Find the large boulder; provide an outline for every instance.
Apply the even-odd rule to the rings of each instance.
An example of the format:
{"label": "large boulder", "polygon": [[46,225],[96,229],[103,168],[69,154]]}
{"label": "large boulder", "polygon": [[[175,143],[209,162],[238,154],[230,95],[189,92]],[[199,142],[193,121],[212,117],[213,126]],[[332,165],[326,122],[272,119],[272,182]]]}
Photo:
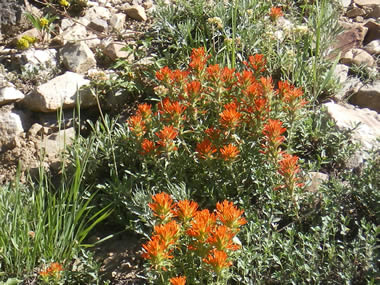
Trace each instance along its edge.
{"label": "large boulder", "polygon": [[34,91],[27,95],[23,101],[25,107],[31,111],[44,112],[54,112],[61,108],[72,108],[76,106],[79,94],[79,102],[81,107],[88,107],[96,105],[96,99],[92,94],[87,86],[89,85],[90,81],[84,78],[84,76],[73,72],[67,72],[37,87]]}

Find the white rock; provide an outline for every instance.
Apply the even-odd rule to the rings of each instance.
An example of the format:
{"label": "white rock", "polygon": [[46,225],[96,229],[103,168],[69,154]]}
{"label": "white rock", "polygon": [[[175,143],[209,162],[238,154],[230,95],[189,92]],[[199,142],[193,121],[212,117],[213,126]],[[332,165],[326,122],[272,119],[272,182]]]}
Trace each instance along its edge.
{"label": "white rock", "polygon": [[8,103],[18,101],[24,98],[25,97],[23,93],[13,87],[2,87],[4,88],[0,88],[0,106],[1,106]]}
{"label": "white rock", "polygon": [[27,115],[21,110],[17,110],[11,105],[7,105],[0,108],[0,150],[2,150],[3,146],[9,143],[19,134],[24,132],[24,127],[27,123],[28,119]]}
{"label": "white rock", "polygon": [[[25,107],[30,110],[40,112],[53,112],[62,107],[65,108],[73,108],[76,104],[78,94],[80,97],[80,107],[88,107],[96,104],[96,100],[88,88],[85,88],[91,81],[84,79],[83,75],[71,72],[66,72],[66,73],[55,78],[37,87],[34,91],[27,95],[23,101]],[[80,88],[84,86],[84,89]]]}
{"label": "white rock", "polygon": [[36,70],[42,70],[51,69],[57,66],[57,62],[56,58],[57,52],[55,49],[37,50],[36,50],[32,48],[27,50],[22,53],[21,62],[22,65],[25,70],[32,72]]}
{"label": "white rock", "polygon": [[375,60],[373,58],[369,53],[362,49],[353,48],[346,53],[342,56],[341,61],[343,64],[352,65],[352,64],[359,65],[365,65],[370,67],[374,65],[375,64]]}
{"label": "white rock", "polygon": [[349,67],[343,64],[337,64],[335,68],[334,73],[335,77],[338,79],[339,83],[344,83],[346,80],[348,75]]}
{"label": "white rock", "polygon": [[63,31],[64,31],[68,28],[74,25],[75,24],[72,20],[68,18],[64,18],[61,22],[61,26],[60,26]]}
{"label": "white rock", "polygon": [[126,15],[121,13],[117,13],[112,16],[110,20],[110,25],[111,23],[112,28],[119,31],[123,29],[126,19]]}
{"label": "white rock", "polygon": [[379,55],[380,53],[380,39],[376,39],[378,40],[374,40],[367,44],[364,48],[369,54],[375,55]]}
{"label": "white rock", "polygon": [[357,128],[353,131],[352,136],[354,140],[360,143],[365,150],[369,150],[373,147],[378,146],[378,142],[376,141],[380,136],[380,116],[376,112],[366,109],[359,109],[354,107],[347,104],[342,105],[331,102],[322,104],[327,107],[328,114],[334,119],[338,128],[342,130],[354,129],[357,125]]}
{"label": "white rock", "polygon": [[85,73],[91,68],[96,67],[96,62],[95,57],[93,53],[87,45],[82,41],[76,43],[70,43],[66,45],[62,48],[60,52],[62,56],[64,64],[68,70],[78,73]]}
{"label": "white rock", "polygon": [[357,5],[364,6],[379,5],[380,5],[380,0],[354,0],[354,1]]}
{"label": "white rock", "polygon": [[111,13],[107,8],[100,6],[93,6],[86,11],[84,18],[88,19],[91,23],[92,20],[98,19],[109,20],[111,17]]}
{"label": "white rock", "polygon": [[96,31],[100,32],[104,32],[108,30],[108,26],[107,21],[106,21],[102,19],[98,18],[96,19],[92,19],[88,25],[87,26],[88,28],[93,30]]}
{"label": "white rock", "polygon": [[128,16],[129,17],[136,20],[141,21],[146,21],[147,19],[147,15],[146,15],[144,7],[136,4],[134,5],[125,7],[124,10]]}
{"label": "white rock", "polygon": [[349,7],[351,3],[351,0],[339,0],[340,4],[345,8]]}
{"label": "white rock", "polygon": [[350,77],[345,81],[343,82],[342,87],[334,96],[334,98],[338,101],[344,101],[353,94],[357,92],[363,85],[358,77]]}
{"label": "white rock", "polygon": [[87,33],[86,27],[81,24],[74,24],[74,25],[68,28],[63,32],[52,40],[53,42],[57,42],[57,44],[65,44],[68,42],[75,42],[82,39],[86,39]]}

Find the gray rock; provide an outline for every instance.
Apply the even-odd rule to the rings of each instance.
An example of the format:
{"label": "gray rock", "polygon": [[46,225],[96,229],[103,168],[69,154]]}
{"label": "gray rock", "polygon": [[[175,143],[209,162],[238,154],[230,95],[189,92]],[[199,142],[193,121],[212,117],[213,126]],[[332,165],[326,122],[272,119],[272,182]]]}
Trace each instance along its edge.
{"label": "gray rock", "polygon": [[367,44],[364,48],[369,54],[374,55],[379,55],[380,53],[380,39],[376,40],[374,40]]}
{"label": "gray rock", "polygon": [[27,127],[28,118],[27,114],[20,110],[16,110],[13,105],[6,105],[0,108],[0,151],[2,151],[5,147],[8,144],[19,134],[24,132]]}
{"label": "gray rock", "polygon": [[63,62],[67,69],[74,72],[83,74],[87,72],[91,68],[96,67],[96,62],[95,57],[93,53],[87,45],[82,41],[76,43],[71,43],[67,44],[62,48],[60,52],[63,58]]}
{"label": "gray rock", "polygon": [[[55,78],[37,87],[34,91],[27,95],[23,101],[24,107],[32,111],[43,112],[54,112],[60,108],[74,108],[78,99],[81,107],[88,107],[96,105],[96,100],[88,88],[84,88],[91,82],[78,73],[66,72],[66,73]],[[79,94],[79,99],[77,98]]]}
{"label": "gray rock", "polygon": [[23,93],[13,87],[4,87],[0,88],[0,106],[1,106],[8,103],[18,101],[24,98],[25,97]]}
{"label": "gray rock", "polygon": [[5,35],[10,35],[17,31],[20,27],[20,24],[24,23],[23,15],[26,9],[24,0],[0,0],[0,31]]}
{"label": "gray rock", "polygon": [[54,158],[55,159],[57,159],[60,154],[67,148],[67,146],[71,145],[75,139],[75,129],[72,127],[67,129],[61,130],[55,133],[53,133],[43,138],[43,140],[39,143],[39,147],[40,149],[44,149],[44,153],[48,156],[48,158],[51,162],[55,162]]}
{"label": "gray rock", "polygon": [[373,6],[372,5],[371,10],[367,15],[367,18],[379,18],[380,16],[380,5],[375,5],[377,6]]}
{"label": "gray rock", "polygon": [[103,20],[99,18],[89,21],[91,22],[86,26],[89,28],[95,31],[100,32],[104,32],[108,30],[108,26],[107,21]]}
{"label": "gray rock", "polygon": [[334,97],[337,101],[344,101],[353,94],[357,92],[363,85],[358,77],[350,77],[343,83],[342,88],[338,91]]}
{"label": "gray rock", "polygon": [[380,80],[377,81],[370,85],[365,85],[352,96],[349,101],[351,104],[356,105],[362,108],[367,108],[375,111],[379,113],[380,113]]}
{"label": "gray rock", "polygon": [[359,49],[355,48],[353,49],[352,49],[347,52],[342,56],[341,61],[344,64],[351,65],[355,64],[360,66],[363,65],[371,67],[375,64],[375,60],[373,58],[369,53],[362,49]]}
{"label": "gray rock", "polygon": [[327,109],[327,111],[330,116],[336,123],[338,129],[345,130],[351,129],[355,128],[352,134],[352,139],[356,142],[360,143],[364,150],[370,150],[374,147],[379,147],[377,140],[380,136],[380,116],[376,112],[366,109],[359,109],[352,106],[348,104],[337,104],[331,102],[323,104]]}
{"label": "gray rock", "polygon": [[123,29],[126,19],[126,15],[121,13],[117,13],[112,16],[110,20],[110,25],[111,23],[112,28],[119,31]]}
{"label": "gray rock", "polygon": [[146,15],[144,7],[141,6],[137,4],[133,5],[124,7],[124,10],[127,15],[131,18],[140,21],[146,21],[147,19],[147,15]]}

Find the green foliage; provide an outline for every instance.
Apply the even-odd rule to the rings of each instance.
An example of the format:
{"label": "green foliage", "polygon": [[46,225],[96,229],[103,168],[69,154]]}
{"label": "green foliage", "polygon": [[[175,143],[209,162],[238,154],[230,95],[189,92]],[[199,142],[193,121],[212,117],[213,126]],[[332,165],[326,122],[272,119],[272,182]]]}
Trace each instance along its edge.
{"label": "green foliage", "polygon": [[212,56],[212,60],[216,63],[220,63],[233,67],[241,65],[242,61],[250,55],[257,53],[264,53],[268,60],[268,72],[276,79],[286,79],[303,88],[313,101],[320,96],[326,96],[334,92],[334,81],[332,76],[333,64],[326,57],[330,44],[340,31],[337,20],[337,3],[330,1],[276,1],[286,15],[274,21],[269,18],[270,8],[277,4],[272,1],[242,0],[230,1],[180,0],[170,5],[160,2],[155,12],[155,20],[152,30],[153,46],[159,58],[164,57],[167,65],[175,67],[183,67],[192,49],[203,45]]}
{"label": "green foliage", "polygon": [[[87,245],[83,242],[90,231],[110,214],[110,210],[106,208],[95,210],[90,204],[95,194],[87,195],[86,189],[81,186],[82,173],[83,169],[78,161],[73,178],[69,181],[64,182],[55,190],[42,169],[38,184],[26,186],[19,184],[18,180],[6,187],[2,188],[0,192],[0,217],[2,224],[0,235],[0,268],[1,274],[0,279],[17,276],[22,278],[29,277],[34,270],[42,269],[41,265],[52,262],[59,262],[68,268],[72,258],[79,253],[80,248]],[[82,275],[89,274],[82,271]]]}

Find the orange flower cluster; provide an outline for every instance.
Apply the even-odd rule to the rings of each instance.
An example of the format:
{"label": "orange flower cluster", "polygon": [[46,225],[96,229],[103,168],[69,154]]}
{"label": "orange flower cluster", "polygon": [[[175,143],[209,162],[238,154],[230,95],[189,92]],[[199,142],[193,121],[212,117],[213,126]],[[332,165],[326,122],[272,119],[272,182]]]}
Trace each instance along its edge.
{"label": "orange flower cluster", "polygon": [[[166,66],[156,72],[156,77],[160,84],[158,93],[160,100],[154,112],[151,105],[145,103],[138,106],[137,113],[127,121],[130,131],[134,136],[143,160],[148,157],[146,161],[151,162],[162,154],[166,158],[180,157],[182,153],[199,163],[205,160],[207,166],[210,160],[219,160],[226,164],[237,163],[242,151],[246,149],[243,143],[262,140],[262,152],[272,164],[277,165],[282,158],[283,151],[281,147],[285,140],[286,129],[284,125],[289,126],[296,120],[299,110],[307,103],[303,98],[303,91],[286,81],[273,82],[273,78],[262,75],[266,70],[266,58],[261,54],[249,56],[247,61],[243,62],[245,67],[242,71],[238,72],[233,69],[216,64],[208,65],[209,56],[203,48],[193,49],[187,70],[172,70]],[[282,13],[281,8],[272,8],[271,13],[275,17],[279,17]],[[193,155],[188,156],[189,150]]]}
{"label": "orange flower cluster", "polygon": [[47,281],[51,278],[52,278],[55,280],[59,280],[61,276],[62,275],[60,275],[63,270],[63,266],[59,263],[57,262],[53,262],[44,270],[40,271],[39,274],[43,279]]}
{"label": "orange flower cluster", "polygon": [[[152,209],[154,215],[159,218],[159,224],[154,227],[153,235],[147,243],[143,245],[144,252],[141,257],[148,260],[154,269],[164,269],[173,263],[169,262],[174,258],[177,251],[183,254],[185,250],[190,250],[198,255],[204,263],[210,266],[216,274],[219,274],[225,269],[232,265],[228,255],[230,251],[235,251],[241,247],[232,240],[239,231],[241,226],[248,222],[242,216],[244,211],[237,208],[233,203],[226,200],[216,205],[216,212],[211,213],[208,209],[198,210],[198,204],[193,201],[184,200],[174,203],[171,197],[167,193],[163,192],[157,194],[152,197],[153,202],[147,205]],[[187,279],[184,277],[174,277],[169,281],[173,284],[186,284],[184,283],[173,283],[176,282],[183,282]]]}

